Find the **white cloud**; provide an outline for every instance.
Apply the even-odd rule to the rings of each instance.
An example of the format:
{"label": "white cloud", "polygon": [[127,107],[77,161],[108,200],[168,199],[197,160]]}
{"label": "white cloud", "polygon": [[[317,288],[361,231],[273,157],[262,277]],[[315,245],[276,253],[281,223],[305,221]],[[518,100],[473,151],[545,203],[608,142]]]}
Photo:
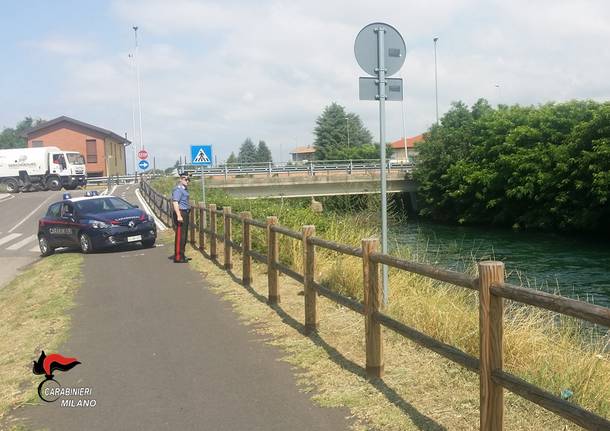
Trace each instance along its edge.
{"label": "white cloud", "polygon": [[43,51],[49,54],[52,54],[64,56],[78,56],[90,51],[93,49],[93,44],[84,41],[62,37],[53,36],[39,41],[31,41],[26,43],[27,46],[30,46]]}

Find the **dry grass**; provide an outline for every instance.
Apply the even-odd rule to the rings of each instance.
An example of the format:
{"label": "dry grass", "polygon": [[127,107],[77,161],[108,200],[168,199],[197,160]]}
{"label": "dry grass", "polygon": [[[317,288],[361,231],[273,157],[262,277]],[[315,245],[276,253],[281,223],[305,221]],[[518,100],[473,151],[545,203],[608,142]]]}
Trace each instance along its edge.
{"label": "dry grass", "polygon": [[[231,279],[228,274],[217,265],[192,251],[192,266],[201,272],[211,289],[230,302],[244,323],[257,333],[264,335],[268,343],[281,348],[284,353],[283,360],[295,366],[294,371],[302,391],[311,393],[312,399],[322,406],[349,408],[355,420],[354,429],[412,430],[470,430],[478,428],[478,376],[384,329],[386,374],[382,380],[366,380],[364,369],[364,323],[362,317],[323,298],[319,299],[320,328],[319,333],[308,337],[302,334],[304,316],[302,286],[287,277],[280,276],[281,305],[272,307],[266,304],[267,287],[264,266],[255,264],[253,288],[247,289]],[[512,430],[573,430],[577,427],[520,398],[506,393],[505,428]],[[235,277],[240,277],[240,256],[234,255]],[[352,265],[350,271],[338,271],[343,274],[360,272],[360,268]],[[334,261],[324,260],[322,266],[341,266]],[[451,304],[459,309],[463,304]]]}
{"label": "dry grass", "polygon": [[36,263],[0,290],[0,309],[2,313],[0,319],[0,380],[2,389],[0,393],[0,419],[13,407],[35,399],[38,378],[32,374],[32,361],[38,359],[41,350],[53,351],[65,340],[70,324],[70,320],[67,311],[72,308],[74,294],[80,283],[80,270],[82,259],[81,254],[56,254]]}

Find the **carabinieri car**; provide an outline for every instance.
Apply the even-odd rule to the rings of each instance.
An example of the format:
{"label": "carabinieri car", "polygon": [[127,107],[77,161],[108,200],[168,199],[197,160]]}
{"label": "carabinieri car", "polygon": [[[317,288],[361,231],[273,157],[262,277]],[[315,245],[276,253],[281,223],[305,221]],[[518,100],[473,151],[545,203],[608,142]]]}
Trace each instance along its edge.
{"label": "carabinieri car", "polygon": [[156,226],[153,217],[137,207],[118,197],[112,196],[98,196],[88,191],[86,196],[73,198],[66,193],[63,200],[50,205],[45,216],[39,220],[38,235],[39,247],[43,256],[51,255],[56,248],[79,246],[83,253],[90,253],[97,250],[129,243],[141,242],[144,247],[152,247],[156,240]]}

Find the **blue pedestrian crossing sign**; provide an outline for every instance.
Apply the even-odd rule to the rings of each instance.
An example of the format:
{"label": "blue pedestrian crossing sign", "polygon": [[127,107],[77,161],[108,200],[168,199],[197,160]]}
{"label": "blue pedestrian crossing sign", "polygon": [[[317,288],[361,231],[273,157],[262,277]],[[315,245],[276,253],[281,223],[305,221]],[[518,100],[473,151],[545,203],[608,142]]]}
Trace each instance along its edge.
{"label": "blue pedestrian crossing sign", "polygon": [[194,165],[208,166],[212,165],[212,145],[191,145],[191,163]]}
{"label": "blue pedestrian crossing sign", "polygon": [[138,163],[138,167],[142,170],[146,170],[148,169],[150,165],[148,161],[146,160],[142,160]]}

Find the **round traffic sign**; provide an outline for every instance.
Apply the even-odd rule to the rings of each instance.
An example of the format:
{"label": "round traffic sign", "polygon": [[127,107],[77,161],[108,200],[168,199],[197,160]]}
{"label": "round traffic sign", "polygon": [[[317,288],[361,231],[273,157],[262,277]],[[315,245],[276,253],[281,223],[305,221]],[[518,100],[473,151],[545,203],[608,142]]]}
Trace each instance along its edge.
{"label": "round traffic sign", "polygon": [[138,157],[143,160],[147,159],[148,157],[148,152],[145,150],[143,149],[138,152]]}
{"label": "round traffic sign", "polygon": [[377,70],[379,61],[378,54],[378,29],[384,29],[384,46],[383,53],[386,72],[386,76],[391,76],[401,68],[405,61],[406,45],[400,33],[393,26],[383,23],[371,23],[363,28],[358,34],[355,41],[354,50],[357,61],[361,68],[370,75],[377,76]]}
{"label": "round traffic sign", "polygon": [[145,170],[149,168],[150,165],[148,161],[144,160],[141,160],[138,164],[138,165],[141,170]]}

